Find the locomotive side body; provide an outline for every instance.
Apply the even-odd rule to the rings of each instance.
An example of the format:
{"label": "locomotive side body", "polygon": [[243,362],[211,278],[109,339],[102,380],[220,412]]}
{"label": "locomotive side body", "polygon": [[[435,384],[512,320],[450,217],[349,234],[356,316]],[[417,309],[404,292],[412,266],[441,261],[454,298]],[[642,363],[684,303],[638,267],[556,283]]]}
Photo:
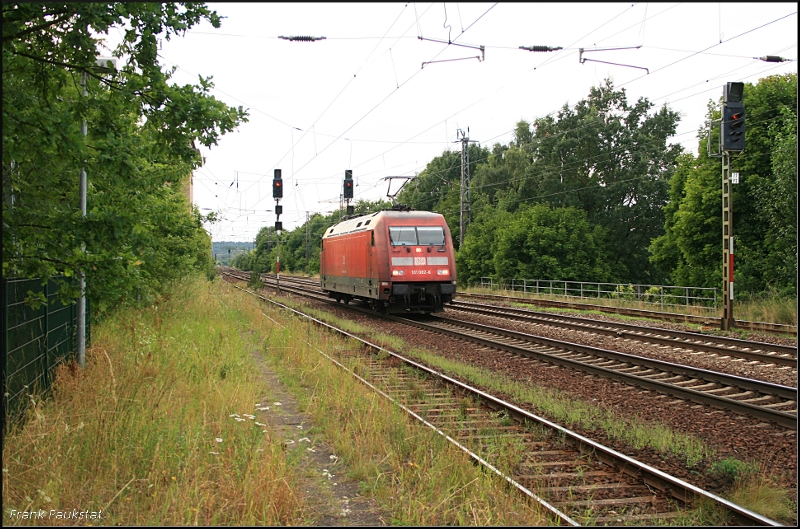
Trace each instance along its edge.
{"label": "locomotive side body", "polygon": [[427,212],[391,210],[379,212],[344,221],[328,229],[323,236],[320,258],[320,275],[321,287],[332,298],[346,302],[356,298],[366,301],[374,308],[391,313],[426,312],[442,312],[444,303],[452,301],[456,288],[455,256],[450,231],[442,215]]}

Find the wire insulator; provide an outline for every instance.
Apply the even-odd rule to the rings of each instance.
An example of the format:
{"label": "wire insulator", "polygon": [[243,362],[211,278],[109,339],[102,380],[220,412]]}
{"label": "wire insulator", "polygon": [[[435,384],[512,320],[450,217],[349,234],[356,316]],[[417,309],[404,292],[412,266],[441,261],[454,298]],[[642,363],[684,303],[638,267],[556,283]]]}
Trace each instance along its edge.
{"label": "wire insulator", "polygon": [[535,52],[546,52],[555,51],[563,49],[562,47],[553,47],[542,45],[535,45],[528,47],[524,46],[520,46],[519,49]]}
{"label": "wire insulator", "polygon": [[765,62],[773,62],[778,63],[787,61],[788,59],[778,56],[766,55],[768,56],[760,57],[758,59]]}
{"label": "wire insulator", "polygon": [[326,37],[300,36],[291,36],[287,37],[283,36],[279,36],[278,38],[291,41],[304,41],[308,42],[321,40],[326,39]]}

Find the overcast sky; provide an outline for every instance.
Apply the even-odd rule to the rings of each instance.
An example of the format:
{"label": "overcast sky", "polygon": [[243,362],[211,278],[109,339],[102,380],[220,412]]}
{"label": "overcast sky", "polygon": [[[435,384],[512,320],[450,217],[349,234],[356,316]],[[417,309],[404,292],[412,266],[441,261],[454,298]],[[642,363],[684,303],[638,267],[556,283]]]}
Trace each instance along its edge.
{"label": "overcast sky", "polygon": [[[213,95],[228,104],[249,109],[249,121],[222,138],[219,145],[202,151],[206,164],[194,172],[194,200],[203,213],[216,210],[224,220],[208,227],[214,241],[253,241],[260,228],[276,221],[271,188],[274,168],[281,168],[285,185],[282,221],[285,230],[302,225],[308,213],[337,211],[345,168],[353,170],[356,199],[377,200],[396,190],[402,180],[394,180],[391,190],[386,176],[414,176],[445,149],[460,150],[459,129],[484,146],[511,142],[516,121],[536,119],[556,112],[565,104],[574,105],[607,77],[627,92],[629,104],[641,97],[680,112],[682,118],[673,141],[696,153],[697,137],[709,99],[718,100],[727,81],[755,82],[766,76],[797,71],[797,3],[587,3],[407,3],[345,4],[209,3],[224,18],[218,30],[205,23],[189,30],[184,37],[162,42],[161,64],[179,67],[172,80],[178,84],[197,83],[197,76],[213,76]],[[532,44],[564,48],[557,52],[537,53],[518,49]],[[770,64],[753,58],[775,54],[793,61]],[[287,41],[279,36],[327,37],[315,42]]]}

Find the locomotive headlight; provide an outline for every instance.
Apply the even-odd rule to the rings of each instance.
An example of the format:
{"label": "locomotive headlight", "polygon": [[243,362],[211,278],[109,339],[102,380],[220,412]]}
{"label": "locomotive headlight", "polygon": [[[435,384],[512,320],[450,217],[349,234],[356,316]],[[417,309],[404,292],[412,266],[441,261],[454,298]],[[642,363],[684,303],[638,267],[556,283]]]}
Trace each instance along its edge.
{"label": "locomotive headlight", "polygon": [[449,269],[438,269],[437,271],[437,275],[444,276],[449,276]]}
{"label": "locomotive headlight", "polygon": [[404,275],[404,270],[392,270],[392,275],[395,276],[400,276]]}

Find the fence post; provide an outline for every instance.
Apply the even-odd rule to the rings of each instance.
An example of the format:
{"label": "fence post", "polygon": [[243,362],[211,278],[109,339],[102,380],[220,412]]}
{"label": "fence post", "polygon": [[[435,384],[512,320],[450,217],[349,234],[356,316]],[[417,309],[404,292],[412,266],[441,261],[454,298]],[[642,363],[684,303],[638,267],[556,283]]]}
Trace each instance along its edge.
{"label": "fence post", "polygon": [[44,374],[43,372],[44,392],[50,387],[50,337],[50,320],[49,290],[51,279],[48,279],[43,286],[45,300],[44,307],[44,333],[43,337],[44,347]]}
{"label": "fence post", "polygon": [[8,290],[9,284],[8,279],[4,277],[2,280],[3,313],[2,328],[2,341],[3,359],[2,386],[3,402],[2,423],[0,432],[5,433],[6,414],[8,413],[9,403],[7,396],[6,378],[8,374],[8,325],[9,319],[8,315],[9,311],[9,297]]}

